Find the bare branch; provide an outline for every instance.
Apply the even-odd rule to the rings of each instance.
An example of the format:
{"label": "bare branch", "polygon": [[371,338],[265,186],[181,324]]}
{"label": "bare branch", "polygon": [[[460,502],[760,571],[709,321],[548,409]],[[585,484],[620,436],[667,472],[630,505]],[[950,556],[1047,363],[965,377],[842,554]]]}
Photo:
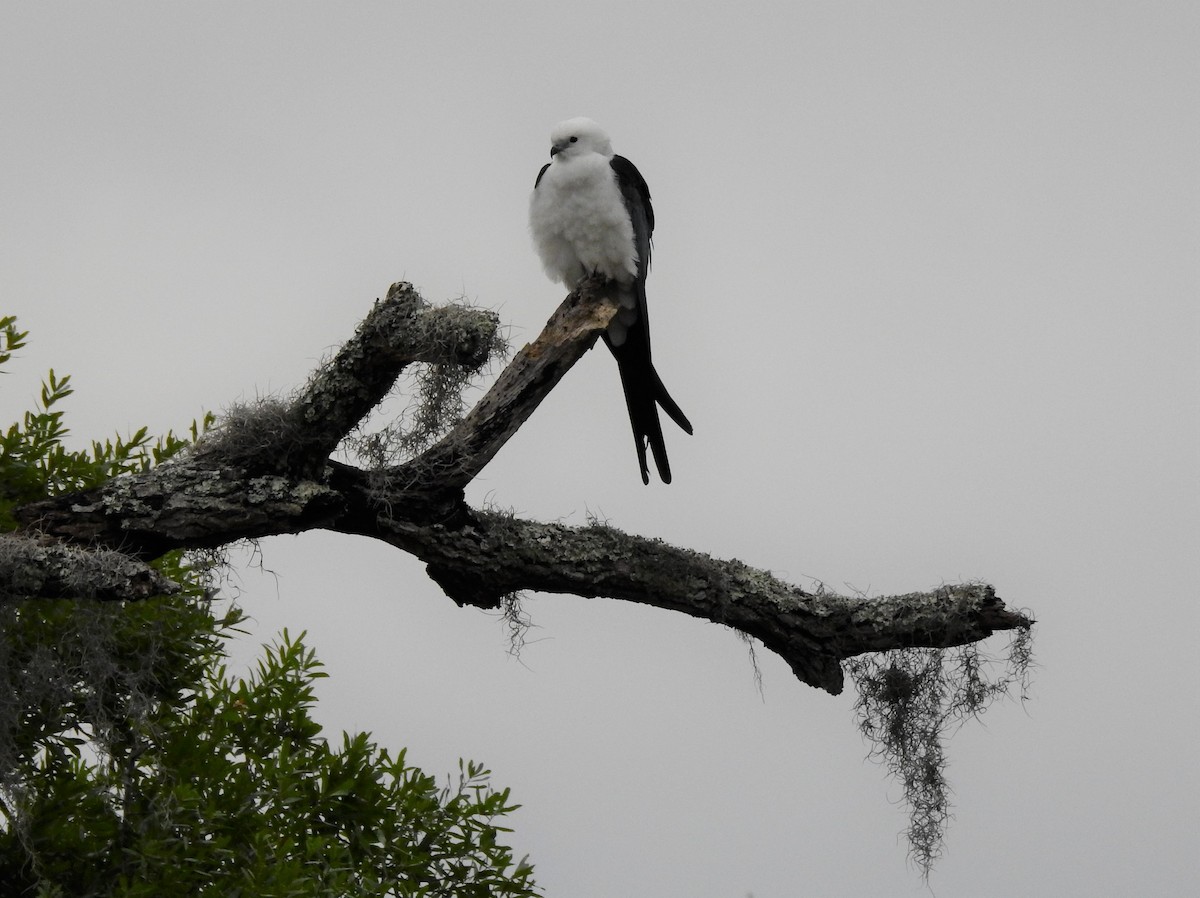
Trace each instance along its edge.
{"label": "bare branch", "polygon": [[0,538],[0,602],[15,601],[32,598],[46,599],[137,600],[178,593],[179,585],[147,565],[119,552],[105,549],[92,550],[17,534],[2,534]]}
{"label": "bare branch", "polygon": [[277,475],[250,476],[242,468],[223,465],[214,456],[200,456],[163,464],[144,473],[115,478],[94,490],[51,498],[16,509],[16,518],[27,528],[82,546],[104,546],[140,559],[152,559],[168,551],[183,548],[213,548],[242,539],[314,529],[330,524],[342,511],[345,503],[339,493],[320,483]]}
{"label": "bare branch", "polygon": [[567,372],[594,344],[619,308],[606,292],[603,278],[595,276],[582,283],[558,308],[536,340],[522,348],[492,387],[464,419],[441,440],[421,455],[393,472],[395,481],[401,483],[426,482],[433,478],[440,487],[462,489],[487,465],[509,439],[514,435]]}
{"label": "bare branch", "polygon": [[409,283],[393,283],[384,301],[378,302],[352,338],[329,363],[318,370],[293,406],[312,442],[312,459],[322,464],[340,442],[388,393],[402,369],[412,362],[451,363],[475,372],[488,362],[500,323],[496,313],[457,305],[430,308]]}
{"label": "bare branch", "polygon": [[14,512],[23,525],[69,544],[120,551],[133,565],[175,548],[210,548],[240,539],[322,528],[384,540],[424,560],[431,576],[457,603],[496,607],[517,591],[530,590],[621,599],[679,611],[728,626],[755,637],[786,660],[801,681],[837,694],[843,687],[841,661],[862,653],[914,646],[947,647],[978,641],[994,631],[1030,627],[1031,619],[1007,609],[988,585],[969,584],[879,599],[810,593],[735,560],[724,561],[603,526],[571,528],[472,510],[463,501],[463,488],[486,465],[595,340],[617,310],[600,280],[591,278],[565,300],[536,341],[523,348],[475,408],[440,441],[408,464],[369,473],[327,458],[342,438],[388,392],[403,366],[417,360],[484,365],[495,338],[495,316],[474,310],[428,309],[409,284],[396,284],[330,364],[316,374],[296,402],[269,405],[239,424],[248,434],[206,442],[190,455],[137,475],[117,478],[92,491],[33,503]]}
{"label": "bare branch", "polygon": [[[291,403],[267,404],[247,412],[236,423],[242,434],[223,433],[219,429],[201,445],[204,452],[224,452],[236,463],[258,462],[255,470],[316,476],[340,441],[386,396],[403,370],[411,363],[454,364],[475,372],[488,362],[500,326],[496,313],[459,305],[429,307],[410,283],[399,282],[391,286],[385,299],[377,302],[352,337],[329,362],[318,369],[297,398]],[[255,439],[246,439],[244,431],[254,431]],[[240,447],[246,447],[252,457],[248,459]]]}
{"label": "bare branch", "polygon": [[723,560],[599,525],[577,528],[526,521],[492,513],[478,513],[473,526],[454,529],[382,519],[378,536],[425,560],[431,576],[456,603],[498,608],[506,594],[526,590],[620,599],[681,612],[729,626],[758,639],[788,662],[799,680],[837,695],[842,688],[841,660],[863,653],[901,647],[946,647],[979,641],[995,631],[1032,626],[1032,620],[1007,609],[989,585],[973,584],[942,587],[934,591],[879,598],[848,597],[827,593],[810,593],[736,560]]}

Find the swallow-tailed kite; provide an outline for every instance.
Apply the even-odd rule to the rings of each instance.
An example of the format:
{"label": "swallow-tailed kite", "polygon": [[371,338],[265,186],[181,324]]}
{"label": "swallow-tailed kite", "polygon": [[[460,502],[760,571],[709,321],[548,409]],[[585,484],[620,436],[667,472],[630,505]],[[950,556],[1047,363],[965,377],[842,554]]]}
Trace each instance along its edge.
{"label": "swallow-tailed kite", "polygon": [[648,443],[662,481],[670,484],[671,476],[658,411],[658,405],[689,435],[693,432],[690,422],[669,395],[652,364],[645,289],[650,262],[654,216],[646,181],[630,160],[613,153],[608,135],[592,120],[580,117],[562,122],[551,131],[551,160],[538,174],[530,205],[530,223],[535,244],[547,274],[572,289],[583,278],[597,272],[615,283],[621,308],[603,336],[618,365],[644,483],[650,482],[645,449]]}

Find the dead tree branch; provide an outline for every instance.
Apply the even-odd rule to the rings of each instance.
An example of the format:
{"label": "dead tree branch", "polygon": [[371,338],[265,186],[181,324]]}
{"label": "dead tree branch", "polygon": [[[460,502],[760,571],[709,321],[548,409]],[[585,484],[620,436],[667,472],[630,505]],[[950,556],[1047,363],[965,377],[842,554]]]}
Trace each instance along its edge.
{"label": "dead tree branch", "polygon": [[53,540],[17,534],[1,534],[0,539],[0,603],[27,598],[52,599],[141,600],[157,595],[169,595],[180,592],[179,585],[144,563],[119,552],[107,549],[91,550]]}
{"label": "dead tree branch", "polygon": [[[430,308],[408,284],[395,284],[332,361],[319,370],[294,401],[261,407],[201,442],[190,454],[141,474],[117,478],[94,490],[37,502],[16,511],[25,529],[64,554],[99,548],[127,559],[133,579],[146,562],[171,549],[209,548],[246,538],[325,529],[377,538],[425,560],[431,576],[455,602],[495,608],[510,593],[528,590],[622,599],[678,611],[733,627],[758,639],[786,660],[800,680],[836,694],[842,687],[841,660],[865,652],[912,646],[946,647],[977,641],[996,631],[1030,626],[1032,621],[1007,609],[987,585],[964,585],[878,600],[807,592],[734,560],[724,561],[603,526],[572,528],[481,512],[465,505],[462,489],[489,463],[578,359],[592,347],[616,310],[599,280],[589,280],[567,298],[535,341],[521,350],[478,404],[436,444],[407,463],[371,472],[331,460],[330,454],[388,393],[403,369],[413,362],[453,363],[476,371],[486,363],[500,323],[493,313],[457,307]],[[99,598],[134,598],[137,594],[93,587],[88,595]],[[56,586],[23,590],[30,596],[61,589]]]}

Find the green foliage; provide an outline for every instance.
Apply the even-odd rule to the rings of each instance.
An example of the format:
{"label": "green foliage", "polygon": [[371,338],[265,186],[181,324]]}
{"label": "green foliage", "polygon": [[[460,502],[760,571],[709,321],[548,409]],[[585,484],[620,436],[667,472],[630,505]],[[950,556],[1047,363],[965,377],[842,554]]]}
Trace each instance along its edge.
{"label": "green foliage", "polygon": [[[179,704],[242,618],[234,607],[217,619],[208,601],[206,564],[173,551],[154,562],[161,572],[184,587],[178,596],[125,606],[57,601],[20,602],[18,596],[0,596],[0,794],[9,800],[22,788],[21,774],[38,757],[62,758],[89,740],[101,741],[118,731],[134,710],[155,703]],[[145,470],[183,450],[189,442],[170,433],[152,443],[144,427],[131,437],[94,442],[88,450],[69,450],[63,442],[68,433],[60,403],[73,393],[69,375],[59,377],[52,369],[42,385],[37,407],[0,434],[0,535],[18,528],[11,511],[28,502],[97,486],[114,476]],[[25,345],[27,333],[17,330],[14,316],[0,317],[0,367]],[[190,426],[193,439],[212,422],[211,414]]]}
{"label": "green foliage", "polygon": [[[155,564],[184,588],[180,595],[127,604],[32,600],[0,595],[0,896],[106,896],[172,898],[176,896],[534,896],[532,867],[497,840],[505,830],[493,821],[515,809],[507,792],[489,788],[489,770],[461,761],[457,784],[438,788],[434,779],[375,745],[366,734],[344,735],[339,749],[329,747],[312,715],[315,681],[325,675],[313,652],[285,632],[247,680],[227,677],[224,644],[245,618],[235,606],[216,614],[209,587],[211,559],[171,552]],[[0,436],[0,535],[17,527],[11,511],[26,502],[96,486],[113,477],[145,470],[180,452],[213,422],[211,416],[191,426],[191,441],[170,434],[152,443],[145,430],[77,451],[66,448],[61,401],[71,394],[70,378],[49,372],[37,407]],[[0,367],[25,343],[12,317],[0,318]]]}
{"label": "green foliage", "polygon": [[29,332],[19,331],[16,327],[16,316],[2,316],[0,320],[0,366],[8,362],[12,356],[13,352],[23,347]]}
{"label": "green foliage", "polygon": [[343,735],[339,749],[330,748],[310,713],[315,703],[314,682],[325,675],[312,650],[285,632],[248,680],[232,680],[218,662],[209,664],[194,695],[181,707],[167,701],[111,738],[108,751],[97,757],[73,743],[39,758],[42,775],[30,777],[20,800],[29,824],[24,833],[0,833],[0,882],[14,889],[3,894],[146,897],[203,895],[242,896],[535,896],[531,866],[497,841],[504,829],[492,821],[516,808],[507,792],[488,787],[489,770],[461,761],[457,785],[439,788],[434,779],[373,743],[367,734]]}
{"label": "green foliage", "polygon": [[[195,441],[216,420],[210,412],[190,425],[190,439],[179,437],[172,431],[152,442],[145,426],[127,438],[116,436],[103,442],[94,441],[87,450],[69,450],[62,442],[69,432],[64,423],[60,403],[73,393],[70,375],[58,376],[52,368],[42,384],[37,408],[25,413],[21,422],[13,424],[0,435],[0,533],[17,527],[10,514],[14,507],[42,498],[88,489],[119,475],[143,471],[172,457]],[[24,346],[27,333],[15,330],[15,318],[7,316],[0,319],[0,367],[9,361],[14,351]]]}

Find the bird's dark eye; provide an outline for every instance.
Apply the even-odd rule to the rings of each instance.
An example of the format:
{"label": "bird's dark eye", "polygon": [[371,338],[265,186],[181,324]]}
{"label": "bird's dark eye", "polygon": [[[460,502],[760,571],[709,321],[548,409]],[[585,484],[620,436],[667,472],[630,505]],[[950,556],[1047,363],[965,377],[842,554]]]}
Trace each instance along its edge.
{"label": "bird's dark eye", "polygon": [[570,142],[572,143],[576,143],[579,139],[575,136],[571,136],[573,137],[570,137]]}

